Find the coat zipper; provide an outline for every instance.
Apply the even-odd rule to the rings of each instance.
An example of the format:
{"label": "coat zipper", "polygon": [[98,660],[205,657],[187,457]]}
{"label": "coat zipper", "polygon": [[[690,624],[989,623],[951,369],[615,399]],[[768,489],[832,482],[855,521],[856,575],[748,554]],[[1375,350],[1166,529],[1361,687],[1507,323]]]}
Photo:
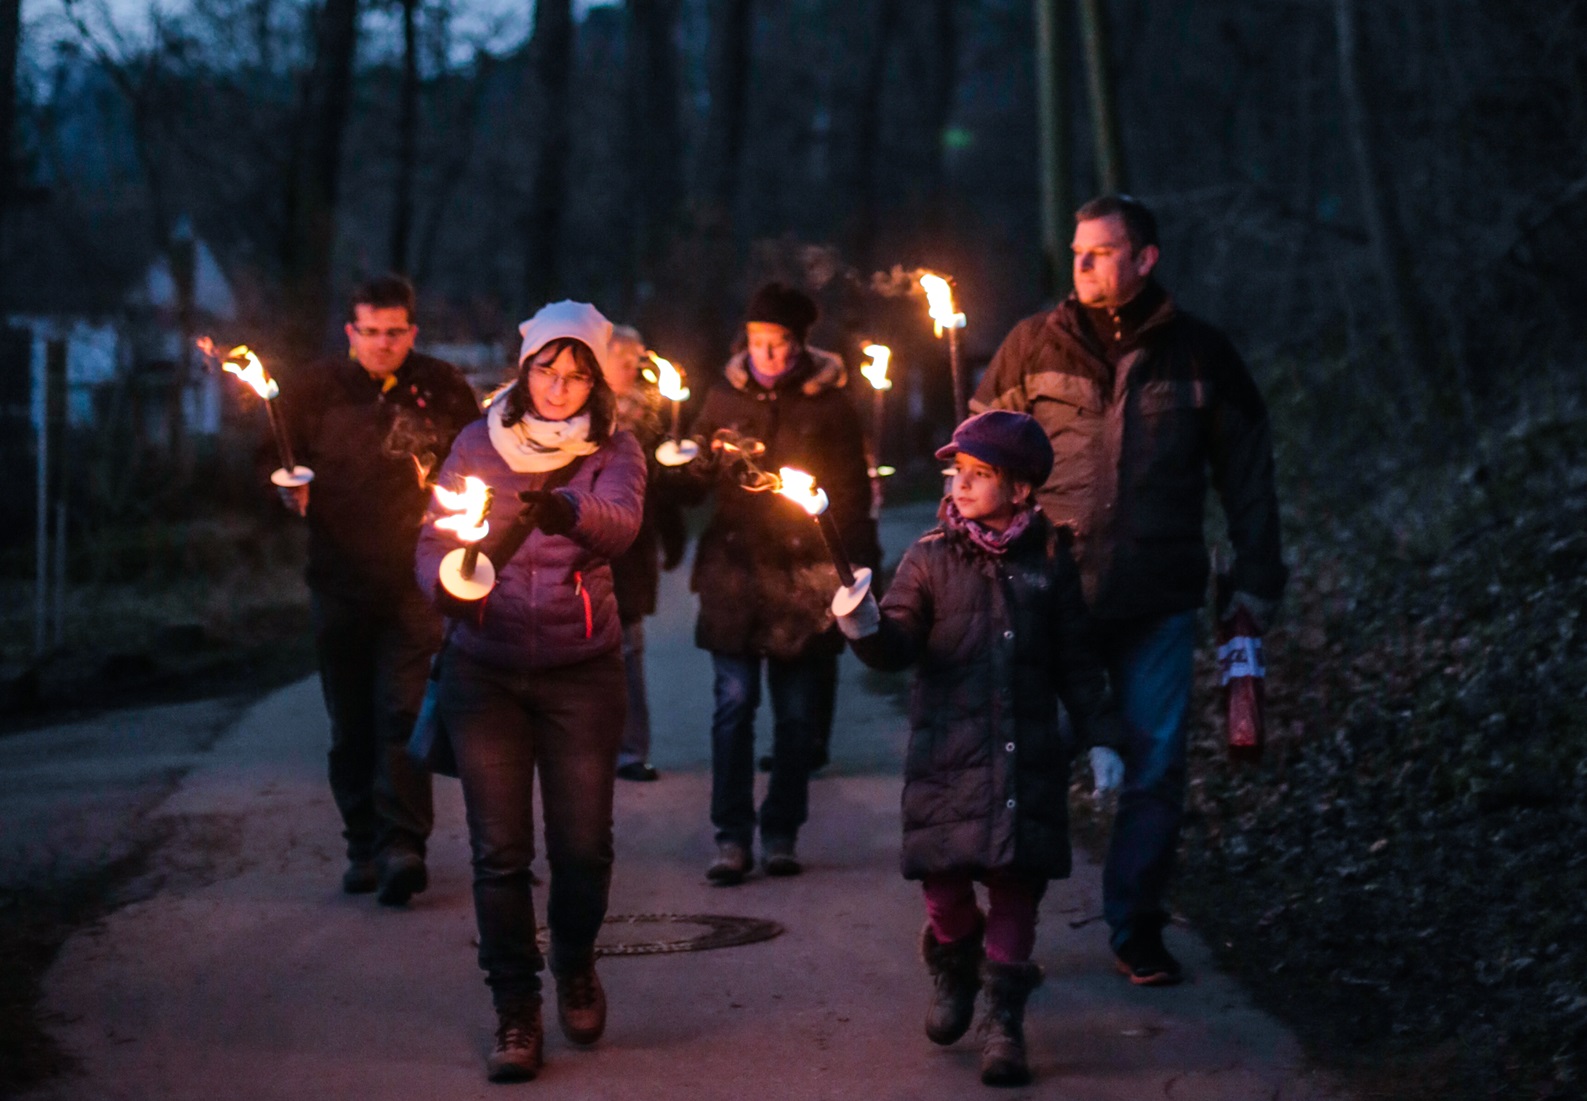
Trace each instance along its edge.
{"label": "coat zipper", "polygon": [[582,582],[582,571],[575,571],[574,575],[575,583],[575,591],[580,595],[583,604],[585,624],[585,636],[587,640],[592,637],[593,628],[592,609],[589,595]]}

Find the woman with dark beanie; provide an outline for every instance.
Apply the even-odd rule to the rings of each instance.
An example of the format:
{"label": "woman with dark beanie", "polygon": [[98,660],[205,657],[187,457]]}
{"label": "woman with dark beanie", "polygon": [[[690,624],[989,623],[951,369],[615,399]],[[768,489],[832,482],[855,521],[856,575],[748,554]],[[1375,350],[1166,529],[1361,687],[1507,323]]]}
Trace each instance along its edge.
{"label": "woman with dark beanie", "polygon": [[416,576],[453,620],[439,670],[439,712],[455,753],[469,825],[480,961],[498,1013],[498,1030],[486,1067],[493,1082],[533,1079],[542,1060],[541,971],[545,963],[536,942],[530,866],[534,851],[532,789],[538,769],[549,871],[546,913],[560,1027],[573,1043],[592,1044],[605,1030],[606,1000],[595,970],[595,939],[606,914],[612,862],[614,768],[627,700],[620,630],[609,560],[629,546],[640,524],[646,475],[645,457],[629,432],[613,432],[612,396],[600,370],[613,326],[591,305],[565,301],[546,306],[520,327],[523,336],[518,379],[458,436],[438,483],[459,488],[467,475],[479,477],[495,492],[490,529],[480,548],[496,570],[494,588],[481,600],[459,603],[437,585],[442,559],[458,543],[429,520],[420,536]]}
{"label": "woman with dark beanie", "polygon": [[[766,874],[791,876],[802,870],[795,853],[797,834],[807,817],[808,783],[837,654],[843,646],[826,606],[836,574],[815,524],[798,505],[774,494],[742,489],[743,466],[734,453],[709,448],[713,435],[722,428],[766,445],[755,465],[774,474],[784,464],[810,473],[830,499],[830,510],[854,563],[875,566],[879,553],[869,509],[870,491],[862,428],[843,386],[844,368],[838,357],[805,344],[817,316],[816,303],[796,289],[772,282],[755,293],[746,315],[745,348],[730,360],[692,427],[705,457],[684,470],[716,498],[712,519],[700,538],[691,585],[701,601],[695,643],[712,654],[714,676],[712,820],[718,852],[706,875],[719,886],[740,883],[753,865],[751,844],[758,825]],[[757,813],[754,798],[754,725],[764,667],[775,717],[768,792]]]}

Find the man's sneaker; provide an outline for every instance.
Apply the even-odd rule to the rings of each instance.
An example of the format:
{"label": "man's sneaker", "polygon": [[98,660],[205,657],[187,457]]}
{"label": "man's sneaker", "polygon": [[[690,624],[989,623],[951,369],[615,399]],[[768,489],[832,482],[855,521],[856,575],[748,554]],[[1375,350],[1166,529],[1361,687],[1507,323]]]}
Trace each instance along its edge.
{"label": "man's sneaker", "polygon": [[533,1079],[542,1065],[543,1051],[543,1033],[540,1004],[536,1001],[506,1006],[498,1009],[498,1023],[493,1050],[487,1058],[487,1077],[492,1082],[527,1081]]}
{"label": "man's sneaker", "polygon": [[1161,929],[1157,927],[1144,927],[1135,931],[1115,949],[1116,965],[1119,971],[1128,977],[1133,984],[1147,986],[1172,985],[1181,981],[1183,976],[1180,964],[1169,952],[1163,944]]}
{"label": "man's sneaker", "polygon": [[342,878],[342,890],[349,894],[367,894],[376,890],[379,884],[379,874],[375,861],[371,859],[350,859]]}
{"label": "man's sneaker", "polygon": [[751,858],[748,848],[735,842],[719,842],[717,857],[708,868],[706,874],[707,879],[717,885],[724,886],[737,885],[743,881],[751,866]]}
{"label": "man's sneaker", "polygon": [[377,900],[382,905],[395,907],[405,905],[414,894],[421,893],[428,887],[427,869],[423,858],[414,852],[406,850],[391,850],[382,858]]}
{"label": "man's sneaker", "polygon": [[766,873],[770,876],[781,877],[794,876],[802,873],[802,866],[795,855],[795,839],[778,837],[776,838],[763,838],[763,860]]}
{"label": "man's sneaker", "polygon": [[616,776],[624,780],[638,782],[650,782],[659,780],[660,774],[649,762],[637,761],[619,766],[616,770]]}
{"label": "man's sneaker", "polygon": [[607,1007],[604,991],[592,960],[587,966],[556,976],[558,1017],[561,1030],[569,1041],[582,1045],[594,1044],[605,1030]]}

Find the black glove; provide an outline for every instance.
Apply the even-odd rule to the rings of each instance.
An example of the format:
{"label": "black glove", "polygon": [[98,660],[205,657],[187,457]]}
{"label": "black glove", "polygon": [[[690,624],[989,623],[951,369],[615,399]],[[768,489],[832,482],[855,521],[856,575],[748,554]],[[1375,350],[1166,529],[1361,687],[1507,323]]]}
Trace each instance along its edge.
{"label": "black glove", "polygon": [[519,499],[525,506],[524,521],[531,527],[553,536],[565,535],[574,528],[577,518],[573,504],[563,495],[554,491],[533,490],[519,492]]}
{"label": "black glove", "polygon": [[432,603],[441,614],[448,618],[479,624],[482,620],[486,601],[482,598],[474,600],[464,600],[453,595],[438,580],[435,585]]}

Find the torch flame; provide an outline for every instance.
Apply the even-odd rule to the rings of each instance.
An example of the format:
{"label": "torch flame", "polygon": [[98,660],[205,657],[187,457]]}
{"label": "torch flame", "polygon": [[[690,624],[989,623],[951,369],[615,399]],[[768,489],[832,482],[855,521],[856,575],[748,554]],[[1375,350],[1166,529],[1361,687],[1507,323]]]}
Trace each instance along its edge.
{"label": "torch flame", "polygon": [[888,346],[872,343],[863,348],[864,353],[871,357],[859,370],[876,391],[884,391],[892,389],[892,383],[887,374],[892,352]]}
{"label": "torch flame", "polygon": [[267,401],[274,400],[279,393],[279,387],[275,380],[267,373],[257,355],[245,345],[233,348],[222,360],[222,367],[225,372],[233,374],[247,384],[262,398]]}
{"label": "torch flame", "polygon": [[691,391],[685,386],[682,374],[672,363],[650,351],[648,356],[657,368],[656,382],[660,395],[669,401],[682,402],[689,400]]}
{"label": "torch flame", "polygon": [[963,328],[966,323],[965,315],[955,310],[951,285],[945,277],[929,272],[921,272],[918,277],[920,285],[927,295],[929,312],[934,323],[935,336],[940,337],[945,329]]}
{"label": "torch flame", "polygon": [[828,506],[828,498],[825,491],[816,486],[813,476],[803,471],[788,467],[781,467],[779,473],[779,485],[777,492],[782,496],[798,504],[811,516],[817,516],[824,512]]}
{"label": "torch flame", "polygon": [[437,529],[451,531],[461,543],[473,543],[483,539],[489,533],[489,525],[485,518],[490,502],[490,491],[485,482],[474,476],[466,476],[463,491],[450,490],[438,483],[434,488],[435,498],[442,508],[453,514],[439,518],[434,522]]}

